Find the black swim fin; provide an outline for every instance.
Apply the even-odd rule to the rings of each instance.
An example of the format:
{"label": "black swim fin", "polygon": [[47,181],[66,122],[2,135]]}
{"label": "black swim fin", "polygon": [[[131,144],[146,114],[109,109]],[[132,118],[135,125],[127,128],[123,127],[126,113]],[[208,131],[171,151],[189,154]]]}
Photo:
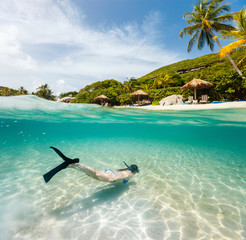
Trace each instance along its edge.
{"label": "black swim fin", "polygon": [[64,169],[68,167],[67,166],[71,164],[77,163],[79,162],[79,158],[71,159],[67,157],[61,152],[56,148],[54,147],[49,147],[52,148],[64,161],[64,162],[56,167],[45,174],[43,176],[44,180],[46,183],[50,181],[50,180],[55,174]]}

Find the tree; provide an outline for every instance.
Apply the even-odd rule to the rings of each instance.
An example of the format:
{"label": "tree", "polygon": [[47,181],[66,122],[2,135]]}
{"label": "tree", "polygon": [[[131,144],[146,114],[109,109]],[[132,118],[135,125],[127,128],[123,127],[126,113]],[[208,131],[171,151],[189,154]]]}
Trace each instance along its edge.
{"label": "tree", "polygon": [[140,87],[142,89],[146,91],[152,88],[156,88],[152,86],[154,85],[147,83],[143,83],[145,84],[141,84]]}
{"label": "tree", "polygon": [[132,92],[135,90],[137,90],[135,89],[140,87],[138,83],[137,78],[136,80],[133,76],[132,79],[131,77],[128,83],[128,85],[131,93]]}
{"label": "tree", "polygon": [[16,94],[16,90],[6,87],[2,87],[4,88],[1,88],[0,93],[0,95],[5,96],[17,95]]}
{"label": "tree", "polygon": [[163,83],[161,78],[160,77],[156,77],[156,78],[153,82],[153,87],[156,89],[160,89],[158,88],[162,87],[162,85]]}
{"label": "tree", "polygon": [[[184,17],[187,22],[189,26],[182,29],[179,35],[181,39],[185,35],[192,35],[192,36],[188,44],[187,50],[189,53],[196,42],[197,42],[197,46],[200,51],[203,48],[205,43],[205,41],[210,48],[212,52],[214,48],[214,40],[218,44],[221,49],[222,46],[216,37],[215,39],[214,31],[219,32],[223,30],[226,31],[231,31],[235,29],[234,27],[225,23],[233,19],[233,14],[229,13],[221,15],[224,11],[228,12],[230,10],[229,3],[224,3],[226,4],[221,5],[224,0],[201,0],[198,5],[194,5],[193,12],[184,14]],[[233,66],[240,76],[244,78],[243,74],[238,68],[235,63],[232,59],[229,54],[225,54]]]}
{"label": "tree", "polygon": [[27,95],[28,93],[28,91],[23,88],[25,87],[21,86],[18,90],[17,94],[20,95]]}
{"label": "tree", "polygon": [[48,85],[49,84],[44,84],[37,88],[38,90],[35,94],[36,96],[49,100],[54,100],[55,97],[52,94],[52,92]]}
{"label": "tree", "polygon": [[157,89],[168,87],[169,85],[174,83],[173,79],[172,81],[172,76],[167,74],[166,75],[160,74],[161,75],[157,76],[153,83],[153,87]]}
{"label": "tree", "polygon": [[[237,49],[245,44],[246,44],[246,11],[243,7],[242,9],[239,13],[235,13],[235,14],[233,17],[236,23],[236,29],[232,31],[229,32],[225,31],[221,31],[221,36],[219,36],[220,38],[225,39],[230,39],[237,40],[232,43],[225,46],[226,47],[221,48],[219,53],[219,57],[223,57],[227,55],[225,54],[230,54],[233,50]],[[244,62],[245,64],[246,59],[246,55],[239,63],[239,65],[243,65]]]}

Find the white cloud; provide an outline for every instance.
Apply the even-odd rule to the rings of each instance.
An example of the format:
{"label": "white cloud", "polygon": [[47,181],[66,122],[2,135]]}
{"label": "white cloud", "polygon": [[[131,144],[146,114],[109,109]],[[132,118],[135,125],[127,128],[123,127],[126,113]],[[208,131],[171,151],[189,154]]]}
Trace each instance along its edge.
{"label": "white cloud", "polygon": [[76,88],[75,88],[69,84],[63,79],[60,79],[54,82],[56,83],[52,86],[50,87],[53,89],[55,89],[57,94],[68,92],[68,88],[70,92],[71,91],[76,91]]}
{"label": "white cloud", "polygon": [[0,85],[3,85],[17,88],[22,85],[30,91],[35,91],[36,85],[46,83],[58,89],[52,89],[55,93],[79,89],[92,82],[109,78],[114,78],[118,80],[124,80],[128,77],[139,77],[155,69],[164,65],[169,64],[178,60],[176,54],[167,50],[162,47],[155,44],[155,39],[158,34],[156,27],[158,23],[159,16],[158,12],[153,12],[144,18],[142,24],[127,24],[106,29],[92,29],[87,26],[85,15],[78,11],[69,1],[31,0],[6,0],[0,2],[0,26],[1,30],[0,41],[0,53],[1,57],[0,62],[1,66],[0,73]]}

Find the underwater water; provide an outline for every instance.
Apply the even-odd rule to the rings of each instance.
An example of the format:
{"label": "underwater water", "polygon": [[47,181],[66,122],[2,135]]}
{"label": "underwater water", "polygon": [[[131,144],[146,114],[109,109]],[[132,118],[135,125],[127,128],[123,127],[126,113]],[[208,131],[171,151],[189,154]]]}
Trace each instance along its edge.
{"label": "underwater water", "polygon": [[[246,109],[158,112],[140,110],[103,108],[96,105],[70,104],[51,102],[32,96],[19,96],[15,97],[0,97],[0,240],[34,240],[82,239],[89,240],[138,240],[153,239],[157,240],[218,239],[246,239]],[[49,146],[55,146],[70,158],[79,157],[81,162],[98,170],[124,168],[123,161],[138,165],[140,172],[126,184],[115,185],[97,181],[74,169],[66,169],[59,173],[47,184],[43,180],[42,175],[62,162],[60,158]]]}

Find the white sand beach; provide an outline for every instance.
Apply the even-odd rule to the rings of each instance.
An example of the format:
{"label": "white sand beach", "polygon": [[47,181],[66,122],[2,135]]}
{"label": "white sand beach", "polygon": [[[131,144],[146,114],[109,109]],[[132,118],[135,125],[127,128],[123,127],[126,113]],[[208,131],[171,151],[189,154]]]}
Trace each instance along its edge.
{"label": "white sand beach", "polygon": [[218,103],[198,104],[186,104],[174,105],[162,106],[158,105],[138,106],[132,107],[130,108],[137,109],[151,110],[164,111],[177,111],[182,110],[180,111],[187,110],[200,110],[219,109],[227,109],[242,108],[246,108],[246,101],[241,101],[243,102],[228,102]]}

